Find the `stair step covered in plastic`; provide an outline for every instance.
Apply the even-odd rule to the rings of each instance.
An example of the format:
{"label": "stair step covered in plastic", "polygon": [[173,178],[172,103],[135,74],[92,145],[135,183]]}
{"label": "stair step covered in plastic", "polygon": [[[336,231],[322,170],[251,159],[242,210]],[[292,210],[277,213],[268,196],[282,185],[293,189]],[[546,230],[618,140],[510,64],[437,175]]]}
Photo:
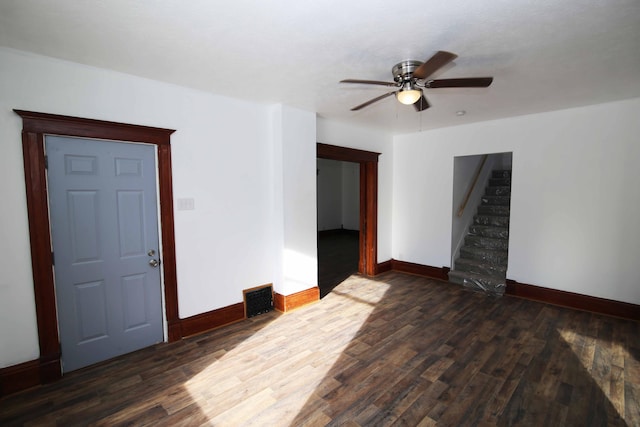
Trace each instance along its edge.
{"label": "stair step covered in plastic", "polygon": [[508,239],[509,235],[509,231],[507,227],[501,227],[485,225],[471,225],[469,229],[469,235],[486,237],[498,239]]}
{"label": "stair step covered in plastic", "polygon": [[499,238],[493,238],[489,237],[481,236],[468,235],[465,239],[465,246],[470,247],[492,249],[497,249],[507,251],[508,249],[508,240]]}
{"label": "stair step covered in plastic", "polygon": [[463,246],[460,250],[461,257],[471,259],[499,264],[506,264],[508,260],[508,251],[502,250],[479,248],[469,247]]}
{"label": "stair step covered in plastic", "polygon": [[482,205],[478,207],[477,212],[478,215],[484,215],[505,216],[510,216],[510,206],[490,205]]}
{"label": "stair step covered in plastic", "polygon": [[485,225],[503,227],[508,227],[509,223],[509,217],[502,216],[480,215],[476,215],[474,218],[474,225]]}
{"label": "stair step covered in plastic", "polygon": [[491,295],[502,296],[506,288],[506,281],[503,279],[485,275],[454,271],[449,272],[450,282],[461,284],[466,288],[478,291],[481,291]]}
{"label": "stair step covered in plastic", "polygon": [[492,178],[511,178],[511,170],[493,170],[492,173]]}
{"label": "stair step covered in plastic", "polygon": [[510,186],[511,184],[511,178],[490,178],[489,181],[489,185],[492,186]]}
{"label": "stair step covered in plastic", "polygon": [[476,291],[481,291],[489,295],[499,296],[503,295],[506,288],[506,277],[508,257],[509,229],[511,185],[511,170],[493,170],[475,215],[466,235],[453,269],[448,274],[450,282],[462,285],[466,288]]}
{"label": "stair step covered in plastic", "polygon": [[485,195],[488,196],[501,196],[510,197],[510,187],[508,186],[490,186],[485,189]]}
{"label": "stair step covered in plastic", "polygon": [[484,205],[492,205],[509,206],[510,204],[510,197],[504,196],[490,196],[484,195],[486,196],[482,196],[481,200]]}
{"label": "stair step covered in plastic", "polygon": [[491,263],[486,263],[482,261],[464,258],[459,258],[456,262],[455,267],[456,271],[466,272],[485,275],[495,276],[504,279],[506,278],[506,274],[507,266]]}

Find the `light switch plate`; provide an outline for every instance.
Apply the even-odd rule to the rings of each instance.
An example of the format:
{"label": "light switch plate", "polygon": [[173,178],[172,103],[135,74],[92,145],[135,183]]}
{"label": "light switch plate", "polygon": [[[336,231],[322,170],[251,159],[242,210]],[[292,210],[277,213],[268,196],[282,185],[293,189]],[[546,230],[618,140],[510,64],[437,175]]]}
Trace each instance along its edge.
{"label": "light switch plate", "polygon": [[195,203],[194,198],[178,198],[177,202],[177,206],[178,210],[194,210],[195,208]]}

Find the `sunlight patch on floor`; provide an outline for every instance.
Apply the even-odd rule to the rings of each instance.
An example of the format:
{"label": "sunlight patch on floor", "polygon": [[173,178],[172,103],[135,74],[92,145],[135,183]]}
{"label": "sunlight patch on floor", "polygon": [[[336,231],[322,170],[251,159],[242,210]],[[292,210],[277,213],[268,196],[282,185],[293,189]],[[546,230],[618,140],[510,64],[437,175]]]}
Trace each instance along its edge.
{"label": "sunlight patch on floor", "polygon": [[[591,378],[595,382],[617,412],[620,417],[624,419],[625,413],[624,382],[624,368],[625,358],[630,357],[629,352],[619,343],[614,340],[610,342],[598,339],[592,336],[581,334],[570,328],[557,329],[558,333],[569,347]],[[596,348],[600,352],[606,354],[596,354]]]}
{"label": "sunlight patch on floor", "polygon": [[[220,350],[215,355],[215,359],[183,385],[213,425],[289,425],[307,403],[316,398],[314,391],[332,381],[327,380],[331,369],[340,358],[349,358],[345,351],[384,295],[389,285],[375,282],[368,292],[359,293],[357,302],[349,294],[338,291],[330,294],[322,301],[277,317],[273,321],[251,332],[252,324],[247,325],[248,330],[239,333],[248,335],[229,351]],[[309,347],[309,343],[302,338],[313,330],[316,336],[319,315],[322,320],[318,342]],[[313,310],[314,305],[326,304],[327,310]]]}

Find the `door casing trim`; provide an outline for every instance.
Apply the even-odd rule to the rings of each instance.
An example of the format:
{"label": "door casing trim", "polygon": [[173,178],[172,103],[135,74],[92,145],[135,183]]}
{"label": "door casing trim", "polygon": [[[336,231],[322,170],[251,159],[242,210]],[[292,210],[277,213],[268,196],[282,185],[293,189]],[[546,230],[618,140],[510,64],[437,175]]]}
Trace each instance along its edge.
{"label": "door casing trim", "polygon": [[182,338],[178,309],[172,181],[170,136],[175,130],[26,111],[14,110],[23,120],[22,139],[27,205],[36,314],[40,352],[38,361],[41,384],[61,378],[61,353],[58,331],[52,258],[44,145],[45,135],[55,135],[152,144],[157,146],[160,228],[161,232],[165,307],[168,341],[176,341]]}

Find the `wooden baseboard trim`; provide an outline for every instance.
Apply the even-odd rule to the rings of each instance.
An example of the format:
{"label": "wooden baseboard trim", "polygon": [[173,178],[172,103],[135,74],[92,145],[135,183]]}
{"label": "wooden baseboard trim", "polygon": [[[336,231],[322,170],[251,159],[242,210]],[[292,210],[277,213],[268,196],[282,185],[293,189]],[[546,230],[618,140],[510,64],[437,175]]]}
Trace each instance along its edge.
{"label": "wooden baseboard trim", "polygon": [[41,384],[40,375],[40,360],[33,360],[0,369],[0,397],[4,396],[33,387]]}
{"label": "wooden baseboard trim", "polygon": [[0,397],[4,396],[24,390],[41,384],[40,373],[40,361],[38,360],[29,361],[0,369]]}
{"label": "wooden baseboard trim", "polygon": [[392,260],[389,260],[384,262],[377,264],[375,272],[376,275],[379,274],[392,270]]}
{"label": "wooden baseboard trim", "polygon": [[391,259],[391,269],[393,270],[417,275],[441,280],[448,281],[448,277],[449,267],[435,267]]}
{"label": "wooden baseboard trim", "polygon": [[319,301],[320,297],[320,292],[318,286],[289,295],[283,295],[276,293],[275,294],[274,306],[276,310],[283,312],[287,312],[307,304]]}
{"label": "wooden baseboard trim", "polygon": [[204,332],[222,326],[236,322],[245,319],[245,308],[243,302],[186,318],[180,321],[181,337],[186,337]]}
{"label": "wooden baseboard trim", "polygon": [[38,359],[25,362],[0,369],[0,397],[18,392],[33,387],[60,379],[62,375],[60,357],[60,352],[46,357],[41,357]]}
{"label": "wooden baseboard trim", "polygon": [[173,342],[178,341],[182,339],[181,322],[182,322],[179,318],[174,320],[168,320],[167,325],[167,330],[168,342]]}
{"label": "wooden baseboard trim", "polygon": [[546,303],[559,306],[591,312],[616,317],[640,321],[640,305],[596,297],[565,291],[547,288],[533,285],[520,283],[513,280],[507,279],[505,294],[512,296]]}

